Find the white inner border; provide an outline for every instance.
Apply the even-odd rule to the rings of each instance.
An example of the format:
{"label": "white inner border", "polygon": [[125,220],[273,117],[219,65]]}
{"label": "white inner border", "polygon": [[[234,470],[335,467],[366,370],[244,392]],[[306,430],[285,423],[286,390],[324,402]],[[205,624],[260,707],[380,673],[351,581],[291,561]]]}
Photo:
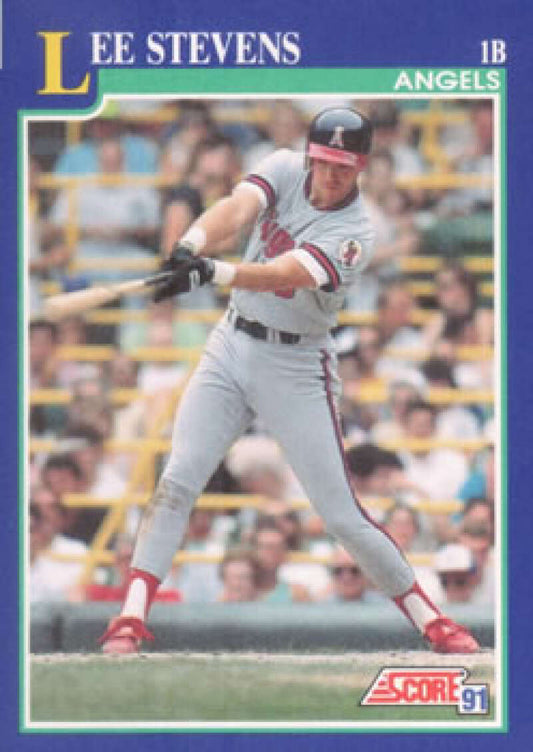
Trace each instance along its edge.
{"label": "white inner border", "polygon": [[503,399],[501,379],[501,275],[501,201],[501,108],[500,97],[505,95],[504,90],[494,95],[487,92],[451,93],[387,93],[375,94],[339,91],[334,93],[310,92],[306,93],[232,94],[197,94],[176,92],[171,94],[103,94],[100,107],[89,115],[23,115],[23,154],[23,260],[24,264],[23,375],[24,390],[22,451],[24,460],[23,482],[24,494],[22,519],[18,523],[24,525],[24,582],[28,583],[29,563],[28,514],[29,484],[27,475],[29,400],[28,339],[28,249],[29,227],[28,196],[28,132],[30,123],[40,121],[85,121],[98,117],[108,102],[118,100],[216,100],[307,99],[384,99],[457,100],[490,99],[493,104],[494,125],[493,148],[493,207],[494,356],[495,380],[494,384],[495,452],[495,559],[499,564],[495,569],[495,698],[496,710],[494,720],[481,722],[470,721],[422,722],[412,721],[368,723],[362,722],[112,722],[32,722],[30,718],[30,694],[29,611],[28,588],[25,589],[23,634],[24,664],[23,676],[25,701],[23,718],[26,730],[70,731],[75,730],[97,731],[114,730],[132,731],[139,730],[249,730],[358,730],[366,732],[417,729],[429,731],[434,730],[483,731],[500,729],[503,719],[502,566],[502,466],[503,456],[501,416]]}

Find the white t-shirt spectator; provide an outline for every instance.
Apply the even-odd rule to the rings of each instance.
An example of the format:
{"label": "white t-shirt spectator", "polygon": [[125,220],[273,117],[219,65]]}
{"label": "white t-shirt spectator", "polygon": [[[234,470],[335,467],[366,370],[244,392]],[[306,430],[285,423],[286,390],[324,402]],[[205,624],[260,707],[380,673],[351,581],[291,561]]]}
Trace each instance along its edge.
{"label": "white t-shirt spectator", "polygon": [[83,569],[83,560],[70,562],[53,559],[53,554],[70,555],[84,557],[87,553],[89,548],[82,542],[57,533],[48,549],[40,554],[30,567],[29,580],[29,594],[31,603],[47,601],[66,601],[70,591],[78,582]]}

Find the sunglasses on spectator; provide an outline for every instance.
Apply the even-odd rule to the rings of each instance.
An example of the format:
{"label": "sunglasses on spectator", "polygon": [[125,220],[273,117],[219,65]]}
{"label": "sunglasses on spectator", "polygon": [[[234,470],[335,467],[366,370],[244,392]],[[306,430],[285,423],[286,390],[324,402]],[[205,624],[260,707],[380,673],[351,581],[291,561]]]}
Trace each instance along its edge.
{"label": "sunglasses on spectator", "polygon": [[452,586],[463,587],[470,583],[470,573],[458,574],[454,574],[440,573],[440,579],[444,587]]}
{"label": "sunglasses on spectator", "polygon": [[332,567],[331,571],[334,577],[338,577],[344,572],[350,573],[351,575],[356,576],[361,575],[361,571],[358,567],[354,566],[335,566],[337,567]]}

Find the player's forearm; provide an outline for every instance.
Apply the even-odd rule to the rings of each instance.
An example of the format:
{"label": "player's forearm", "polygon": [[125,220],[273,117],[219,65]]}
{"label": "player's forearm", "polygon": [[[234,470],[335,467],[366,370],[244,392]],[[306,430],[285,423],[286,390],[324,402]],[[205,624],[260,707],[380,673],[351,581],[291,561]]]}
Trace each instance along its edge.
{"label": "player's forearm", "polygon": [[294,258],[289,255],[286,255],[263,264],[257,263],[241,263],[236,265],[215,261],[215,267],[218,271],[215,275],[214,281],[224,283],[236,288],[260,292],[269,292],[292,289],[311,288],[316,288],[316,283],[307,270]]}
{"label": "player's forearm", "polygon": [[222,249],[226,248],[225,241],[235,238],[255,220],[255,212],[251,211],[249,205],[242,201],[240,196],[234,194],[226,198],[220,200],[202,214],[192,225],[182,239],[183,242],[190,242],[196,252],[200,255],[214,255],[222,252]]}
{"label": "player's forearm", "polygon": [[235,266],[235,276],[231,286],[237,288],[261,292],[275,291],[282,289],[289,289],[294,286],[287,282],[285,275],[273,263],[267,264],[242,263]]}

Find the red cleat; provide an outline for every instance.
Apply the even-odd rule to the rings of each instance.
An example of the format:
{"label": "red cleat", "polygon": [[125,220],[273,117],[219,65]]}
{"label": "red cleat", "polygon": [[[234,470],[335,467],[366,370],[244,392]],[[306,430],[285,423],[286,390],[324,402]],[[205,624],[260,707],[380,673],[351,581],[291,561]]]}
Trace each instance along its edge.
{"label": "red cleat", "polygon": [[103,646],[102,651],[107,654],[133,654],[139,652],[140,646],[143,639],[153,641],[154,637],[145,626],[141,619],[136,617],[120,616],[112,619],[107,629],[98,642]]}
{"label": "red cleat", "polygon": [[475,639],[466,628],[454,622],[450,619],[442,616],[436,619],[427,625],[424,635],[425,639],[429,641],[434,651],[438,653],[456,653],[469,654],[479,652],[479,645]]}

